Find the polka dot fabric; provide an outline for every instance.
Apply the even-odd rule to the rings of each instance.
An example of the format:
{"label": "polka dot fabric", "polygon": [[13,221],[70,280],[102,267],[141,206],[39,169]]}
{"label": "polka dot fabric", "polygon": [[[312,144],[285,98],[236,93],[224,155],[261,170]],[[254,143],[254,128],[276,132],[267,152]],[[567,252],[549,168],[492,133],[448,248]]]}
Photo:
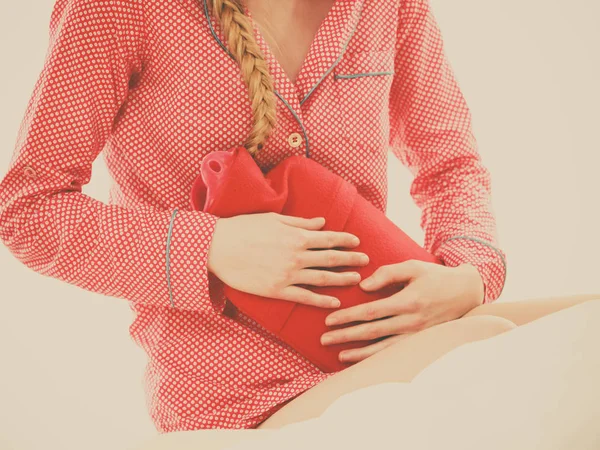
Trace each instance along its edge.
{"label": "polka dot fabric", "polygon": [[[241,145],[251,128],[250,101],[236,64],[224,49],[220,28],[202,0],[57,0],[51,15],[48,56],[25,113],[11,164],[0,185],[0,237],[16,258],[35,271],[94,292],[127,300],[136,316],[129,330],[133,340],[149,354],[144,378],[149,412],[159,433],[210,428],[254,428],[290,400],[334,374],[325,374],[244,315],[231,316],[219,280],[207,270],[207,254],[218,217],[190,209],[188,195],[204,154]],[[504,254],[496,247],[495,224],[490,205],[490,178],[477,153],[466,104],[444,56],[441,35],[427,0],[337,0],[316,36],[296,83],[289,81],[256,28],[255,33],[273,75],[278,101],[276,128],[257,159],[265,171],[292,154],[312,158],[357,186],[360,193],[383,212],[387,199],[387,154],[390,149],[415,175],[411,193],[423,212],[426,247],[451,265],[470,262],[480,270],[486,287],[486,303],[499,297],[505,278]],[[106,204],[87,196],[81,189],[90,181],[92,162],[102,153],[114,181]],[[293,134],[303,137],[299,146]]]}

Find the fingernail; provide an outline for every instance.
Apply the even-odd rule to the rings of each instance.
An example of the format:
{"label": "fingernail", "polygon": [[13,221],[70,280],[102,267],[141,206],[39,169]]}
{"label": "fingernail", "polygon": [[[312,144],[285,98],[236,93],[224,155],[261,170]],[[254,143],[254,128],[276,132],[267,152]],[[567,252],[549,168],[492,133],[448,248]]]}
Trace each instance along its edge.
{"label": "fingernail", "polygon": [[337,322],[337,320],[333,317],[327,317],[325,322],[327,326],[332,326],[336,324]]}
{"label": "fingernail", "polygon": [[353,245],[359,245],[360,243],[360,241],[358,237],[354,237],[352,240]]}
{"label": "fingernail", "polygon": [[361,280],[361,275],[357,272],[352,272],[351,275],[353,281],[358,282]]}
{"label": "fingernail", "polygon": [[331,337],[329,336],[323,335],[321,339],[321,344],[323,345],[327,345],[331,343],[333,341]]}
{"label": "fingernail", "polygon": [[368,264],[369,262],[369,257],[366,255],[362,255],[360,258],[360,263],[363,264]]}
{"label": "fingernail", "polygon": [[331,306],[335,308],[340,307],[341,305],[341,303],[339,299],[332,299],[330,303]]}
{"label": "fingernail", "polygon": [[367,278],[361,281],[360,285],[366,288],[370,287],[373,283],[373,279],[371,278]]}
{"label": "fingernail", "polygon": [[346,360],[347,355],[343,352],[339,354],[339,359],[342,363],[343,362]]}

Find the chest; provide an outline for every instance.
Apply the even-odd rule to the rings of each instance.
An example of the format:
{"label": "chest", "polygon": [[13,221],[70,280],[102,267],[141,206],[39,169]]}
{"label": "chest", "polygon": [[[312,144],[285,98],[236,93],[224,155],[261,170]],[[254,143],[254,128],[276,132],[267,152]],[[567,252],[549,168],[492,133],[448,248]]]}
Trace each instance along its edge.
{"label": "chest", "polygon": [[248,0],[247,5],[252,16],[271,51],[290,81],[295,81],[317,33],[322,23],[330,12],[335,0]]}
{"label": "chest", "polygon": [[[355,184],[361,193],[381,209],[385,207],[384,189],[390,125],[388,101],[392,94],[398,0],[318,0],[305,0],[317,8],[291,17],[286,9],[278,9],[278,0],[269,0],[274,12],[268,14],[254,8],[250,0],[249,9],[257,29],[263,22],[263,31],[255,34],[259,47],[267,58],[276,98],[276,125],[256,161],[265,172],[292,155],[308,157]],[[131,94],[128,105],[116,128],[115,142],[127,147],[149,149],[156,155],[156,171],[176,167],[176,179],[153,177],[152,186],[188,186],[198,173],[202,156],[211,151],[231,148],[244,142],[253,126],[252,103],[238,65],[226,51],[226,39],[219,22],[208,8],[208,0],[146,0],[154,7],[148,7],[146,52],[150,56],[142,80]],[[147,144],[130,141],[131,127],[140,127]],[[127,153],[131,165],[143,164]]]}

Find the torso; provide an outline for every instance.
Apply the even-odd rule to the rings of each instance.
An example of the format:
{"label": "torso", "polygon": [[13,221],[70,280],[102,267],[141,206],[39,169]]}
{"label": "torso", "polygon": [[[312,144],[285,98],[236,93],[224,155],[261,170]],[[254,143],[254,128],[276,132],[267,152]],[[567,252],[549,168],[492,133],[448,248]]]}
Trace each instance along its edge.
{"label": "torso", "polygon": [[[3,220],[12,227],[21,224],[22,256],[46,265],[50,276],[63,274],[87,289],[129,299],[136,318],[128,329],[135,342],[148,353],[145,381],[150,417],[160,433],[208,428],[252,428],[274,410],[324,380],[327,375],[242,313],[233,320],[214,307],[224,303],[218,289],[208,289],[208,275],[204,263],[215,219],[191,210],[190,190],[201,171],[202,158],[211,152],[228,150],[244,142],[253,122],[251,103],[237,65],[225,50],[218,23],[210,21],[202,0],[137,0],[117,1],[59,0],[53,14],[50,62],[42,73],[21,136],[28,146],[17,149],[19,158],[0,191],[13,207],[3,209]],[[474,161],[474,146],[469,127],[468,110],[455,82],[440,61],[441,34],[431,22],[404,33],[403,51],[396,55],[399,0],[335,1],[336,9],[302,71],[296,77],[314,33],[334,0],[294,0],[306,4],[287,21],[281,9],[271,8],[271,23],[277,24],[274,41],[285,51],[276,53],[295,82],[291,87],[280,66],[274,69],[278,96],[277,123],[256,161],[268,171],[290,156],[309,158],[353,184],[362,198],[384,213],[387,199],[388,152],[411,150],[413,165],[428,157],[452,171],[464,160]],[[492,226],[491,215],[481,206],[479,193],[446,209],[442,203],[462,189],[458,179],[443,179],[444,196],[436,197],[440,186],[424,184],[429,177],[421,175],[413,186],[428,211],[441,207],[430,226],[427,241],[450,224],[466,235],[485,237]],[[102,148],[103,158],[113,181],[107,205],[79,194],[69,180],[90,181],[93,162]],[[423,0],[404,0],[408,22],[420,20]],[[501,287],[501,269],[489,265],[494,274],[493,289]],[[36,192],[49,200],[34,210],[31,198]],[[34,178],[21,177],[22,164],[33,164]],[[50,191],[63,187],[70,192],[50,198]],[[477,261],[487,261],[494,250],[480,252]],[[267,0],[274,4],[291,4],[293,0]],[[389,75],[363,76],[381,72]]]}
{"label": "torso", "polygon": [[293,84],[296,79],[315,36],[322,22],[329,12],[335,0],[247,0],[247,5],[265,40],[268,44],[273,54],[290,80]]}

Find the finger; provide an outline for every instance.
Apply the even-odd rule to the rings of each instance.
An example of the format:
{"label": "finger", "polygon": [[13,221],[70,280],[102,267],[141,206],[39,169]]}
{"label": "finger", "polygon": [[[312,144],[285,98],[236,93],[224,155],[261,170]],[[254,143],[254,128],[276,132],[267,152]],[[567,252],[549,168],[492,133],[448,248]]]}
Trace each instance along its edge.
{"label": "finger", "polygon": [[397,342],[407,337],[409,335],[396,335],[384,339],[373,344],[360,348],[343,351],[339,355],[339,359],[341,362],[354,363],[361,361],[375,354]]}
{"label": "finger", "polygon": [[338,308],[341,304],[338,298],[315,293],[307,289],[296,286],[288,286],[281,291],[280,295],[276,297],[276,298],[297,303],[314,306],[325,308]]}
{"label": "finger", "polygon": [[359,283],[361,279],[360,275],[356,272],[333,272],[326,270],[321,270],[305,269],[299,271],[293,276],[292,281],[293,284],[304,284],[314,286],[346,286],[355,285]]}
{"label": "finger", "polygon": [[391,316],[397,314],[396,311],[395,299],[392,297],[369,302],[352,307],[337,311],[329,315],[326,319],[326,325],[331,326],[340,325],[352,322],[371,321]]}
{"label": "finger", "polygon": [[389,297],[376,300],[351,307],[339,310],[329,315],[326,319],[326,325],[331,326],[340,325],[353,322],[371,321],[391,316],[396,316],[402,314],[418,313],[419,305],[417,301],[417,289],[411,285],[409,286]]}
{"label": "finger", "polygon": [[277,214],[277,215],[281,222],[287,225],[299,228],[310,230],[320,230],[325,224],[325,219],[322,217],[310,218],[310,219],[292,216]]}
{"label": "finger", "polygon": [[328,231],[309,231],[308,234],[307,249],[325,249],[339,247],[347,247],[352,248],[360,244],[360,240],[354,235],[346,232]]}
{"label": "finger", "polygon": [[395,317],[365,323],[328,332],[322,335],[321,340],[322,345],[330,345],[351,342],[367,341],[391,335],[396,334],[396,322]]}
{"label": "finger", "polygon": [[329,267],[352,266],[366,266],[369,262],[369,257],[365,253],[339,250],[308,250],[299,254],[298,261],[302,268],[311,267]]}
{"label": "finger", "polygon": [[409,260],[401,263],[381,266],[373,272],[373,274],[362,281],[360,285],[363,289],[368,291],[377,290],[393,283],[402,283],[411,281],[422,273],[422,262],[413,260]]}

